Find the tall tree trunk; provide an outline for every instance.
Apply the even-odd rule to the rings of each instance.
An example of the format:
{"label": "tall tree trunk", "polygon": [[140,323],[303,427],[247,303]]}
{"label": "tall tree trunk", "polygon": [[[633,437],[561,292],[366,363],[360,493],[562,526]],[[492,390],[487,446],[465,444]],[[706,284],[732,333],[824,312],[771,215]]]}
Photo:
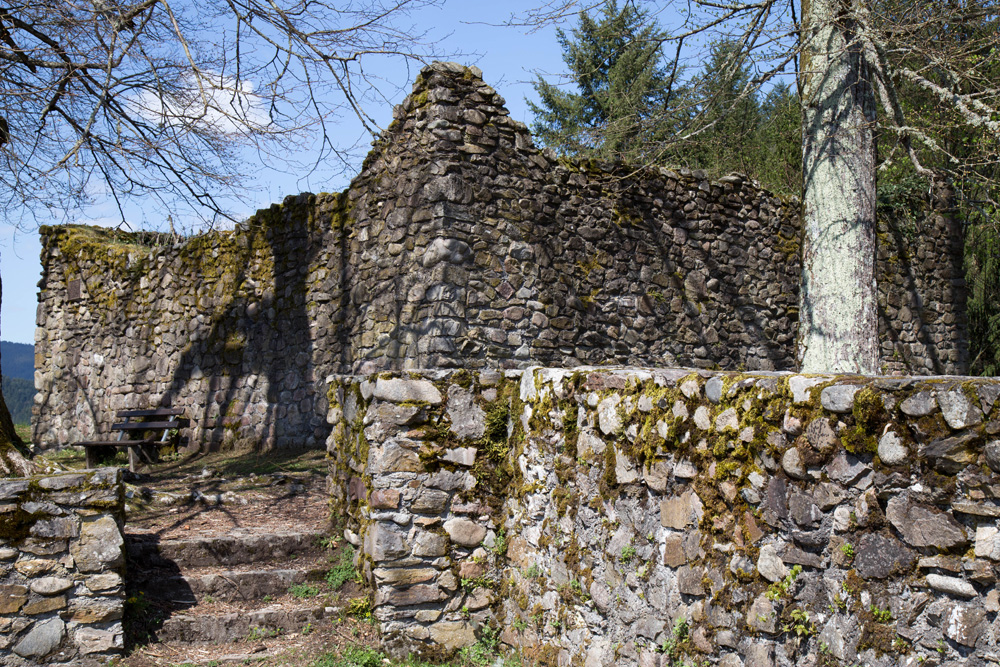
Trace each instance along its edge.
{"label": "tall tree trunk", "polygon": [[[11,417],[2,394],[2,374],[0,374],[0,477],[21,476],[33,473],[34,466],[25,457],[19,448],[23,443],[16,433]],[[2,281],[0,281],[0,302],[2,302]]]}
{"label": "tall tree trunk", "polygon": [[802,372],[851,372],[872,374],[878,372],[878,351],[875,261],[876,160],[874,139],[875,97],[861,48],[856,39],[855,9],[861,0],[803,0],[802,68],[804,210],[803,265],[799,329],[799,358]]}

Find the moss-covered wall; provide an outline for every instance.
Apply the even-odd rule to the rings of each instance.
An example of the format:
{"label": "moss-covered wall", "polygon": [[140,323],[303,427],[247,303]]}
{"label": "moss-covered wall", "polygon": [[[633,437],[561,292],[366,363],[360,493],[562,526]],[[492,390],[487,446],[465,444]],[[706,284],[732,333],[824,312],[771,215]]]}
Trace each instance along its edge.
{"label": "moss-covered wall", "polygon": [[[800,266],[798,201],[777,198],[736,174],[711,182],[703,173],[562,159],[535,148],[526,127],[510,118],[502,100],[474,68],[437,62],[424,69],[348,190],[340,195],[299,195],[254,216],[231,232],[214,232],[189,239],[72,226],[43,228],[43,266],[37,332],[35,442],[51,446],[106,433],[117,409],[161,404],[185,407],[193,421],[192,442],[211,445],[240,439],[268,446],[319,445],[326,439],[324,380],[329,374],[417,368],[475,368],[622,363],[750,370],[789,370],[794,364]],[[964,328],[957,314],[961,287],[924,256],[920,268],[881,252],[883,323],[900,343],[886,348],[887,371],[964,372]],[[903,303],[922,303],[916,330]],[[936,228],[927,236],[932,247],[949,230]]]}
{"label": "moss-covered wall", "polygon": [[41,285],[36,342],[36,401],[33,414],[34,442],[47,446],[63,444],[108,433],[117,409],[164,406],[183,407],[191,421],[190,442],[211,445],[240,440],[278,447],[321,445],[328,431],[323,418],[327,402],[320,386],[325,375],[341,367],[342,350],[337,333],[342,311],[341,273],[346,201],[342,195],[301,195],[264,210],[230,232],[214,232],[183,241],[163,235],[134,235],[82,226],[42,227],[44,276]]}
{"label": "moss-covered wall", "polygon": [[125,556],[123,551],[124,487],[120,470],[109,469],[0,480],[0,664],[30,667],[63,664],[91,667],[108,664],[123,652],[123,629]]}
{"label": "moss-covered wall", "polygon": [[329,446],[335,507],[347,520],[345,536],[360,548],[360,566],[370,583],[384,640],[391,652],[439,655],[469,644],[492,628],[505,642],[545,665],[717,664],[727,666],[989,664],[997,650],[1000,466],[1000,381],[947,376],[931,379],[638,369],[531,369],[523,371],[393,373],[332,379]]}

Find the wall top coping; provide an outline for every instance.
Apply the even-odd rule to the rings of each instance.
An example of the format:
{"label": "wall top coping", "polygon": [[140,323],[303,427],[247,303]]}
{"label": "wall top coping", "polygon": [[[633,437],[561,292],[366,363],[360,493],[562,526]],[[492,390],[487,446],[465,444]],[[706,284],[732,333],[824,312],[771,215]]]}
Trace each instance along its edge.
{"label": "wall top coping", "polygon": [[[658,384],[664,383],[670,387],[683,378],[695,375],[707,381],[712,378],[799,378],[810,381],[819,380],[824,383],[873,384],[880,388],[891,389],[904,389],[918,385],[947,384],[972,382],[978,384],[1000,385],[1000,377],[953,375],[872,375],[837,373],[800,373],[792,371],[737,371],[709,370],[694,368],[664,368],[616,365],[559,367],[532,365],[524,368],[510,369],[497,368],[487,369],[475,369],[471,371],[482,375],[517,379],[527,372],[538,373],[542,381],[558,379],[582,373],[604,375],[635,380],[641,382],[652,380]],[[382,377],[414,376],[433,381],[446,379],[454,374],[467,372],[463,369],[419,369],[380,371],[369,374],[334,374],[327,376],[326,382],[362,381]]]}

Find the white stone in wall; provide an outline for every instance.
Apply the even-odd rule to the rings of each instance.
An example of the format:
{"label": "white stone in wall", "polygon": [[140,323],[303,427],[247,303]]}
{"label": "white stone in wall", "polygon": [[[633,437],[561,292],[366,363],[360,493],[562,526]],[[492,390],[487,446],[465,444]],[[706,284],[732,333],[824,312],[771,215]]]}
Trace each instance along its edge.
{"label": "white stone in wall", "polygon": [[600,402],[598,406],[598,419],[600,430],[606,435],[615,435],[622,429],[622,422],[621,417],[618,413],[618,406],[621,401],[621,397],[617,394],[613,394]]}
{"label": "white stone in wall", "polygon": [[880,460],[886,465],[893,466],[901,464],[907,460],[909,455],[909,451],[895,431],[888,430],[880,439],[877,450]]}
{"label": "white stone in wall", "polygon": [[373,395],[376,399],[385,400],[397,403],[410,402],[421,402],[437,405],[443,403],[443,398],[434,384],[426,380],[420,380],[393,378],[388,379],[377,378]]}
{"label": "white stone in wall", "polygon": [[985,525],[981,525],[976,528],[975,545],[975,556],[990,559],[996,561],[1000,560],[1000,530],[995,526]]}
{"label": "white stone in wall", "polygon": [[801,404],[808,403],[810,399],[810,389],[833,379],[832,377],[810,377],[798,375],[789,378],[788,383],[789,388],[792,392],[794,404]]}

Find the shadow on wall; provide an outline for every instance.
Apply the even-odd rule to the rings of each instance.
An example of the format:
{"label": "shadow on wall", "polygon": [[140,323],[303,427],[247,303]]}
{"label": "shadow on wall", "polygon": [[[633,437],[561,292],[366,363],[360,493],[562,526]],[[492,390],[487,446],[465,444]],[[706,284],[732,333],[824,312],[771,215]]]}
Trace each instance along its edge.
{"label": "shadow on wall", "polygon": [[212,450],[251,439],[256,448],[307,446],[316,444],[302,441],[305,421],[308,425],[316,404],[313,352],[307,300],[307,278],[310,264],[315,258],[318,245],[309,243],[308,217],[274,207],[256,216],[260,227],[244,234],[252,239],[262,237],[269,247],[273,270],[270,284],[259,284],[245,274],[253,252],[253,240],[238,248],[229,260],[236,273],[230,299],[223,309],[213,312],[207,333],[190,342],[182,354],[162,400],[165,405],[186,393],[205,397],[202,405],[192,405],[189,414],[199,431],[191,439]]}
{"label": "shadow on wall", "polygon": [[910,200],[900,205],[880,205],[878,223],[878,245],[879,337],[882,342],[881,357],[885,372],[908,372],[920,374],[962,374],[968,372],[969,361],[967,311],[968,292],[965,286],[964,253],[965,227],[956,212],[954,189],[939,180],[916,201]]}
{"label": "shadow on wall", "polygon": [[[580,198],[571,190],[547,201],[557,212],[527,225],[525,240],[530,246],[530,261],[512,262],[534,278],[542,303],[555,305],[550,317],[540,319],[546,325],[561,318],[559,337],[553,341],[550,330],[538,332],[544,340],[531,339],[533,361],[566,365],[604,363],[611,358],[620,363],[683,365],[761,370],[788,369],[794,365],[789,340],[794,338],[798,283],[790,280],[799,257],[785,258],[777,270],[747,251],[780,253],[777,225],[769,237],[751,238],[754,232],[741,230],[734,221],[707,219],[679,222],[682,202],[665,197],[663,206],[653,211],[643,201],[660,194],[641,181],[619,176],[603,184],[605,198],[597,212],[580,213],[569,202]],[[706,224],[712,227],[715,238],[730,238],[729,244],[688,242],[688,226],[704,237]],[[576,230],[577,237],[566,240],[558,232],[568,226]],[[747,263],[759,274],[760,280],[750,280]],[[505,267],[513,259],[510,254],[500,260]],[[766,271],[774,272],[774,280],[763,280]]]}
{"label": "shadow on wall", "polygon": [[[142,232],[134,234],[102,229],[97,235],[87,227],[69,226],[65,228],[42,227],[41,231],[46,249],[52,243],[63,252],[64,266],[51,253],[43,252],[43,283],[39,284],[42,292],[53,288],[48,283],[65,281],[65,317],[69,331],[63,340],[54,342],[45,370],[57,378],[37,385],[32,420],[32,439],[35,444],[59,446],[109,433],[116,410],[138,407],[132,396],[109,388],[101,400],[95,392],[101,376],[117,375],[119,386],[128,385],[152,366],[155,352],[145,342],[144,331],[132,332],[128,304],[141,302],[144,290],[138,280],[123,282],[120,290],[107,291],[105,271],[84,270],[80,262],[91,254],[83,251],[92,243],[109,243],[102,248],[109,265],[108,272],[134,273],[145,266],[145,252],[132,252],[137,248],[149,249],[162,240],[160,235]],[[77,302],[101,312],[98,316],[109,335],[110,347],[97,353],[88,347],[75,344],[73,325],[82,318],[76,312]],[[40,412],[54,417],[58,425],[48,424],[46,432],[40,432],[37,416]],[[55,442],[46,441],[46,437],[53,430],[63,435]],[[72,405],[71,410],[59,411],[59,405]],[[137,340],[141,340],[138,352],[131,351]],[[130,352],[120,355],[122,347]],[[43,327],[43,319],[36,324]]]}

